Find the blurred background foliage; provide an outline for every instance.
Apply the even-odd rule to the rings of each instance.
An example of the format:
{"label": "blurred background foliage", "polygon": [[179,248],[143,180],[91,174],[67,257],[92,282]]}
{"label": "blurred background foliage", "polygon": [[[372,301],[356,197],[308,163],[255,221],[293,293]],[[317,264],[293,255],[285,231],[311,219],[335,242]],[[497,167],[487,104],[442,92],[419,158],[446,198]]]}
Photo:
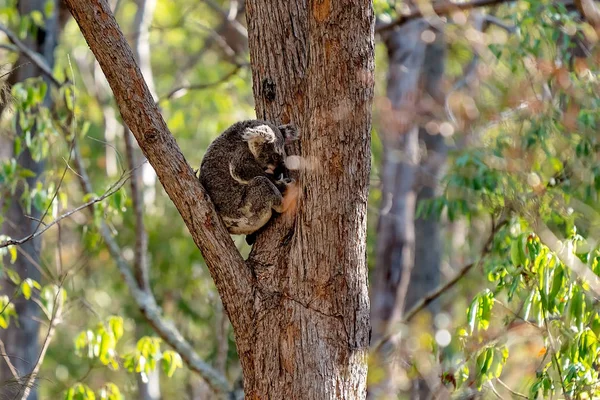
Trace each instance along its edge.
{"label": "blurred background foliage", "polygon": [[[398,398],[414,398],[414,381],[423,378],[431,390],[463,398],[594,398],[600,395],[598,366],[600,326],[598,311],[600,252],[598,244],[600,173],[599,143],[600,105],[598,31],[571,2],[542,0],[518,0],[434,17],[428,4],[418,3],[431,24],[418,37],[428,44],[442,31],[445,48],[441,86],[444,96],[425,111],[411,114],[411,123],[442,139],[449,152],[441,175],[430,184],[436,195],[415,205],[416,218],[431,218],[440,223],[441,257],[435,307],[402,317],[401,309],[373,344],[375,348],[394,336],[394,367],[373,364],[368,381],[374,388],[389,379]],[[13,296],[32,301],[43,311],[40,341],[58,308],[61,317],[41,365],[37,387],[39,399],[148,398],[137,394],[148,381],[158,380],[162,398],[209,399],[210,391],[144,320],[99,232],[101,224],[106,223],[129,263],[134,259],[136,236],[130,188],[126,185],[95,204],[92,217],[84,209],[49,229],[43,236],[39,282],[14,271],[12,264],[22,255],[14,245],[0,248],[3,257],[2,275],[16,287]],[[20,198],[26,210],[39,209],[46,223],[104,193],[129,174],[120,119],[108,86],[73,20],[66,20],[58,41],[52,72],[60,87],[38,77],[11,83],[2,99],[0,193],[5,200],[15,196],[17,187],[25,188]],[[128,40],[148,42],[155,96],[163,115],[189,162],[196,169],[209,142],[233,122],[254,117],[250,62],[245,43],[243,3],[224,1],[157,0],[148,33],[135,30],[140,1],[118,0],[111,5]],[[177,212],[146,164],[141,170],[145,225],[147,233],[150,286],[167,319],[171,320],[203,359],[223,372],[230,382],[239,382],[241,373],[230,328],[208,271]],[[372,184],[369,209],[368,258],[371,271],[378,267],[378,226],[385,210],[382,176],[387,158],[385,133],[398,110],[384,101],[390,89],[387,41],[379,39],[376,49],[376,99],[374,107]],[[0,0],[0,23],[22,40],[39,33],[49,16],[61,12],[59,4],[48,0],[40,10],[20,14],[17,0]],[[415,4],[380,0],[374,2],[379,27],[415,9]],[[0,33],[0,59],[5,81],[19,67],[19,49]],[[82,193],[71,152],[76,142],[95,194]],[[45,160],[42,179],[32,186],[24,179],[38,176],[16,161],[26,148],[35,160]],[[16,323],[10,293],[1,298],[0,329]],[[0,223],[10,218],[7,201],[3,201]],[[233,237],[243,255],[249,250],[241,237]],[[419,145],[420,158],[428,159],[426,146]],[[43,104],[50,95],[53,107]],[[6,348],[7,355],[19,350]]]}

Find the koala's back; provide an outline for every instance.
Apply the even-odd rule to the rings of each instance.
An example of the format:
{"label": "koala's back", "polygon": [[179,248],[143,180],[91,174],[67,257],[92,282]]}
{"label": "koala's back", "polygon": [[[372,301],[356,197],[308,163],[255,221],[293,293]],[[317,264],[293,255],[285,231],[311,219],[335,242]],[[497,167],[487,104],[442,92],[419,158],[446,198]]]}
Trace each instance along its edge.
{"label": "koala's back", "polygon": [[244,153],[243,142],[235,137],[237,133],[230,128],[214,140],[208,148],[201,164],[200,171],[200,179],[201,183],[207,191],[220,214],[229,214],[238,208],[238,204],[234,200],[240,198],[239,194],[244,189],[241,185],[233,179],[230,173],[229,166],[236,158],[244,157]]}

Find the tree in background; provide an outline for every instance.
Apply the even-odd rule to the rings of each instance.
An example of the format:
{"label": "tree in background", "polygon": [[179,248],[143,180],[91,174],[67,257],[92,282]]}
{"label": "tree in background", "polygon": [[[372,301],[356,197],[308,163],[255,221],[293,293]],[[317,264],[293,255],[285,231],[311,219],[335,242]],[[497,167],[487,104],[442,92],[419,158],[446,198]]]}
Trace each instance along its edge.
{"label": "tree in background", "polygon": [[[5,383],[0,390],[8,396],[18,396],[23,393],[28,393],[30,399],[37,399],[37,392],[30,377],[34,377],[38,372],[38,357],[46,352],[46,348],[41,348],[38,339],[41,315],[39,307],[34,303],[21,296],[17,296],[19,284],[27,279],[39,282],[43,271],[40,265],[41,238],[37,237],[24,243],[18,249],[14,248],[0,259],[0,264],[11,265],[14,275],[5,275],[2,284],[2,294],[12,302],[4,301],[4,311],[14,312],[15,322],[0,332],[3,353],[9,352],[13,356],[12,365],[0,363],[0,379]],[[26,237],[36,232],[49,209],[43,210],[37,204],[32,207],[31,200],[37,192],[44,191],[44,162],[48,149],[49,131],[46,127],[48,118],[41,109],[32,108],[18,114],[19,121],[7,137],[0,137],[0,157],[10,165],[10,173],[5,168],[5,175],[11,174],[14,181],[11,189],[3,188],[0,205],[3,211],[0,217],[3,237]],[[11,88],[32,78],[42,79],[47,87],[53,84],[52,77],[48,75],[54,64],[54,51],[57,44],[60,28],[56,1],[33,0],[19,3],[16,8],[27,34],[22,44],[37,56],[44,67],[31,63],[27,55],[21,54],[14,64],[14,68],[9,74],[6,83]],[[53,106],[53,98],[46,89],[43,93],[37,93],[40,102],[39,106],[48,109]],[[3,91],[0,101],[0,117],[9,105],[10,101]],[[48,332],[53,329],[52,323]]]}

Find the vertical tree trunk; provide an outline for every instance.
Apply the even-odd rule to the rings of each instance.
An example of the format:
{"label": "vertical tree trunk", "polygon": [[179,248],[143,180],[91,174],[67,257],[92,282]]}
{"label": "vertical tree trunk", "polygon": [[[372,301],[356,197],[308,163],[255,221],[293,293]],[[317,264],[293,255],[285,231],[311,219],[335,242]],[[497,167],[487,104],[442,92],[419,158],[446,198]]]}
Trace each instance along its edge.
{"label": "vertical tree trunk", "polygon": [[[19,319],[12,322],[8,329],[0,331],[0,335],[13,364],[21,377],[31,372],[36,364],[40,349],[38,341],[39,324],[38,319],[40,318],[39,307],[32,301],[27,301],[21,295],[13,300]],[[33,232],[38,224],[37,219],[41,216],[40,211],[33,208],[29,214],[21,205],[22,188],[20,188],[10,200],[5,222],[2,228],[4,234],[14,238],[22,238]],[[41,54],[49,67],[54,65],[54,50],[56,46],[59,26],[56,13],[46,20],[44,28],[38,30],[36,35],[30,35],[24,41],[31,49]],[[28,277],[40,282],[39,262],[40,258],[41,238],[28,241],[19,247],[19,254],[14,265],[10,265],[8,258],[4,260],[5,265],[9,265],[23,278]],[[43,76],[42,71],[25,57],[21,55],[16,65],[20,66],[9,79],[11,84],[24,81],[26,78]],[[35,176],[27,179],[28,186],[34,188],[44,168],[43,162],[35,162],[27,148],[19,156],[17,161],[20,166],[34,172]],[[28,0],[18,2],[19,15],[27,15],[34,11],[44,12],[47,0]],[[11,398],[24,389],[16,385],[4,386],[0,382],[2,395]],[[3,360],[0,364],[0,381],[4,382],[15,378]],[[16,287],[7,279],[2,282],[2,292],[12,298]],[[33,387],[28,399],[37,400],[37,390]],[[50,89],[45,100],[45,107],[51,107]],[[54,10],[58,10],[58,2],[54,1]],[[18,126],[16,134],[23,134]],[[47,86],[52,84],[45,78]]]}
{"label": "vertical tree trunk", "polygon": [[[426,293],[438,285],[441,255],[441,247],[438,221],[434,218],[414,218],[419,202],[432,198],[446,155],[446,147],[443,137],[436,131],[432,136],[424,127],[431,118],[432,104],[442,99],[440,84],[444,69],[445,45],[441,32],[435,30],[422,18],[404,24],[382,35],[388,51],[389,65],[387,88],[388,104],[384,103],[381,112],[383,116],[382,139],[384,146],[382,173],[382,197],[378,227],[378,235],[372,299],[373,343],[378,343],[401,318],[404,311],[414,305]],[[378,354],[378,366],[384,373],[384,378],[370,388],[370,397],[377,399],[397,398],[398,388],[393,375],[394,363],[383,354]],[[420,387],[413,391],[412,399],[426,398],[427,388]],[[435,35],[435,39],[429,44],[423,40],[424,32]],[[420,155],[425,148],[425,156]]]}
{"label": "vertical tree trunk", "polygon": [[278,219],[258,240],[250,256],[249,263],[256,273],[257,285],[251,357],[240,353],[244,370],[244,388],[248,399],[362,399],[366,394],[366,362],[369,339],[369,304],[367,288],[366,247],[366,212],[370,165],[370,131],[374,60],[373,11],[370,1],[322,1],[292,2],[284,0],[248,0],[246,9],[257,116],[271,121],[294,124],[300,128],[301,155],[308,165],[299,172],[302,189],[296,221]]}

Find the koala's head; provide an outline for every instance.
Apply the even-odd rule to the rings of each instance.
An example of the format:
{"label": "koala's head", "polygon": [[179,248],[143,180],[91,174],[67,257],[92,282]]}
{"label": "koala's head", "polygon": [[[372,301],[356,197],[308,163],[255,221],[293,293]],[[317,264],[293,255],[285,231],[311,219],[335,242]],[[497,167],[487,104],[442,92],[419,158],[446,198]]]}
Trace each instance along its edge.
{"label": "koala's head", "polygon": [[251,127],[246,128],[242,134],[242,139],[247,142],[250,151],[256,160],[267,173],[274,173],[275,169],[284,163],[286,158],[285,145],[290,143],[298,139],[298,133],[295,127],[291,125],[282,125],[278,127],[267,123]]}

